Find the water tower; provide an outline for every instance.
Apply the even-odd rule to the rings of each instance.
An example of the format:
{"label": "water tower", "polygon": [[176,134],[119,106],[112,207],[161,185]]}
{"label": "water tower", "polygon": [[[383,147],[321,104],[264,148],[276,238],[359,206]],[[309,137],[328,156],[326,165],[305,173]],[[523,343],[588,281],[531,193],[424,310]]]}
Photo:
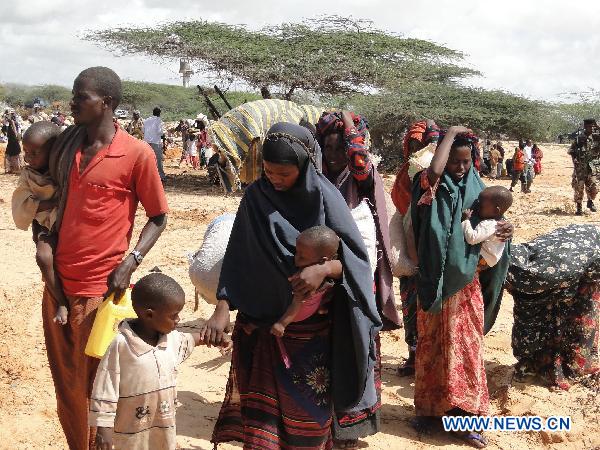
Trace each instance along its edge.
{"label": "water tower", "polygon": [[180,58],[180,68],[179,73],[182,73],[183,87],[188,87],[189,85],[190,78],[194,73],[194,72],[191,68],[190,64],[187,60],[182,58],[181,60]]}

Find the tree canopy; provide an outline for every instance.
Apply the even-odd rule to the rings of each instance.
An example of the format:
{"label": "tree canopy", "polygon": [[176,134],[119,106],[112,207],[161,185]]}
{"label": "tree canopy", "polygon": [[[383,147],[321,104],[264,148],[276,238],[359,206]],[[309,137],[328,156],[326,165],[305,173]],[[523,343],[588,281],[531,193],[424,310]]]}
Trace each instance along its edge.
{"label": "tree canopy", "polygon": [[296,89],[319,94],[345,94],[355,92],[375,92],[391,84],[416,81],[452,84],[465,77],[479,74],[475,70],[459,65],[463,59],[462,53],[425,40],[408,38],[378,30],[368,21],[361,21],[335,16],[331,16],[309,22],[280,24],[253,31],[243,26],[199,21],[166,23],[153,28],[117,28],[87,33],[86,38],[113,50],[126,54],[142,54],[163,58],[186,58],[226,78],[237,78],[254,87],[283,92],[288,99]]}

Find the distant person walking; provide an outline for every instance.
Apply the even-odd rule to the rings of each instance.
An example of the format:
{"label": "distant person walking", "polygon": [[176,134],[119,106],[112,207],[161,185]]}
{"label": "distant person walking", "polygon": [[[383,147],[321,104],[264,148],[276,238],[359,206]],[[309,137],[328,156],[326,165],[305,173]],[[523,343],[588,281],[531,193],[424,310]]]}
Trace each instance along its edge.
{"label": "distant person walking", "polygon": [[499,140],[496,144],[496,148],[500,154],[500,156],[498,160],[497,171],[497,178],[501,178],[503,174],[503,168],[505,156],[505,151],[500,141]]}
{"label": "distant person walking", "polygon": [[542,173],[542,164],[543,154],[542,150],[535,143],[533,146],[532,154],[534,161],[533,170],[534,168],[534,175],[538,175]]}
{"label": "distant person walking", "polygon": [[[523,141],[520,139],[518,146],[515,150],[514,154],[512,158],[511,171],[512,179],[510,189],[511,193],[514,188],[522,177],[523,172],[525,169],[525,164],[526,158],[524,150],[525,145]],[[524,193],[526,191],[524,183],[522,182],[521,189]]]}
{"label": "distant person walking", "polygon": [[489,152],[490,177],[495,179],[500,177],[502,172],[501,157],[501,153],[494,144]]}
{"label": "distant person walking", "polygon": [[157,166],[161,181],[165,181],[165,175],[163,167],[163,146],[165,138],[165,134],[164,125],[160,117],[161,113],[161,109],[158,107],[153,108],[153,115],[145,120],[143,126],[144,140],[151,146],[154,151],[156,156]]}
{"label": "distant person walking", "polygon": [[127,126],[126,130],[129,134],[138,139],[143,140],[144,138],[144,120],[140,116],[140,112],[136,109],[133,113],[133,118]]}
{"label": "distant person walking", "polygon": [[531,184],[532,184],[534,176],[534,170],[533,168],[535,161],[533,157],[533,146],[532,141],[528,139],[525,143],[523,150],[525,155],[525,164],[523,172],[521,177],[522,189],[526,193],[530,193]]}
{"label": "distant person walking", "polygon": [[6,149],[4,162],[5,166],[5,173],[18,174],[23,167],[23,161],[21,153],[21,146],[19,141],[20,131],[18,121],[15,113],[11,112],[4,120],[2,128],[2,132],[6,135],[8,140]]}
{"label": "distant person walking", "polygon": [[197,120],[196,123],[199,130],[197,134],[197,147],[200,154],[200,168],[207,166],[208,160],[212,154],[211,143],[210,138],[207,131],[205,122],[201,120]]}
{"label": "distant person walking", "polygon": [[569,152],[572,158],[574,167],[572,178],[572,185],[574,192],[574,200],[576,204],[576,215],[583,215],[582,204],[585,190],[588,199],[587,204],[587,208],[594,212],[598,211],[593,202],[596,197],[598,191],[597,184],[597,178],[600,168],[600,135],[593,133],[598,131],[598,126],[595,119],[586,119],[584,122],[584,129],[583,133],[579,134],[571,146]]}

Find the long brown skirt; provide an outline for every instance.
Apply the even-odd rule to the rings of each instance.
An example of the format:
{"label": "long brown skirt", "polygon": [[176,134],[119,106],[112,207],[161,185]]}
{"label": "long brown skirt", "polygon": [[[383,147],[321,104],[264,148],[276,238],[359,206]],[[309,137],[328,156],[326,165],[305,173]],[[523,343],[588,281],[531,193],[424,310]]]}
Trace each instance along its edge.
{"label": "long brown skirt", "polygon": [[95,429],[90,429],[88,422],[89,400],[97,368],[100,360],[85,355],[84,350],[94,321],[97,308],[102,303],[103,298],[67,297],[69,308],[68,323],[64,326],[53,322],[57,306],[56,300],[50,295],[49,291],[45,288],[42,306],[43,325],[47,354],[56,394],[58,416],[68,444],[71,450],[82,450],[95,449]]}

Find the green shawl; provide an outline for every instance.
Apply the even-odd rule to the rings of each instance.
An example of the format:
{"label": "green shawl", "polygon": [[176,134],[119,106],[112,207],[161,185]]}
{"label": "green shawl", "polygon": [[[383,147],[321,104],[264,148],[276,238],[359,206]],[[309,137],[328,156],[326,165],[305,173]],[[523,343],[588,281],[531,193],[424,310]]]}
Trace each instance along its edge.
{"label": "green shawl", "polygon": [[[458,292],[473,280],[477,268],[480,255],[480,245],[469,245],[465,241],[461,225],[462,210],[471,209],[485,186],[472,166],[467,175],[457,183],[444,171],[431,205],[416,205],[424,192],[420,183],[420,174],[416,176],[413,187],[411,212],[415,237],[419,258],[419,270],[417,288],[419,303],[424,311],[435,313],[441,312],[443,302]],[[510,245],[506,244],[503,258],[495,266],[480,273],[480,279],[485,307],[485,332],[489,331],[495,321],[500,305],[503,284],[508,270]],[[475,227],[480,219],[474,215],[472,221]]]}

